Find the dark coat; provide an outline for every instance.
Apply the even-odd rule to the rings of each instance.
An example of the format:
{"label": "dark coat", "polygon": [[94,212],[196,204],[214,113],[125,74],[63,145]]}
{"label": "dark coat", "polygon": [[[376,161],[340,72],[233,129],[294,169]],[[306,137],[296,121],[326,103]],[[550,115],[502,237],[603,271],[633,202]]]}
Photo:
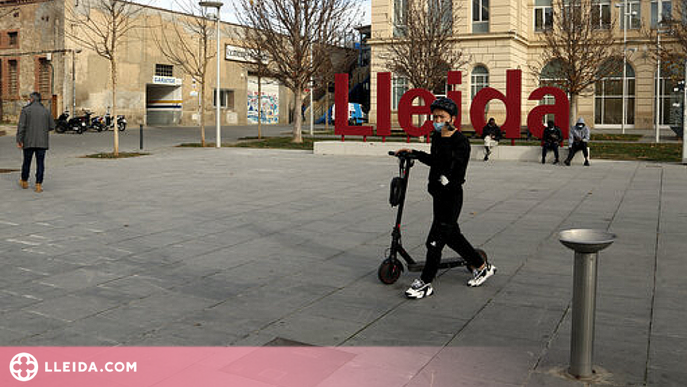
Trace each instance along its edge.
{"label": "dark coat", "polygon": [[[454,193],[462,189],[462,185],[465,181],[466,169],[469,161],[471,148],[469,141],[460,131],[456,130],[450,137],[442,137],[440,132],[434,131],[431,140],[431,150],[429,154],[415,149],[413,153],[417,155],[419,161],[430,167],[428,187],[429,194],[436,195]],[[445,185],[440,182],[441,175],[448,179],[448,183]]]}
{"label": "dark coat", "polygon": [[55,129],[55,123],[49,111],[39,102],[34,101],[24,107],[20,115],[16,137],[16,143],[22,143],[24,148],[34,148],[49,149],[49,131]]}
{"label": "dark coat", "polygon": [[551,128],[547,126],[544,130],[543,135],[542,141],[542,145],[556,145],[563,140],[561,129],[555,126]]}
{"label": "dark coat", "polygon": [[481,138],[483,139],[487,136],[491,136],[492,140],[497,141],[501,140],[502,134],[500,129],[497,125],[491,126],[488,124],[486,125],[485,125],[482,131],[482,135]]}

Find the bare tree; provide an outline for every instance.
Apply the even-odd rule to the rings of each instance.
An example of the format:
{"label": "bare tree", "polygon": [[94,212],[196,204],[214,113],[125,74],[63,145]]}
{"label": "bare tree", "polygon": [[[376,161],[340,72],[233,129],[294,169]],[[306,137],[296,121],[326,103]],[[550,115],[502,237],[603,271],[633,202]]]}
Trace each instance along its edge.
{"label": "bare tree", "polygon": [[74,29],[66,29],[67,36],[108,61],[110,65],[110,78],[112,90],[112,117],[114,124],[114,139],[113,156],[119,156],[119,140],[117,124],[117,105],[116,100],[117,76],[117,56],[119,47],[133,30],[142,27],[137,21],[137,16],[145,9],[139,4],[117,0],[85,0],[78,5],[65,7],[65,22],[71,25]]}
{"label": "bare tree", "polygon": [[[651,47],[646,53],[655,61],[661,60],[662,68],[665,72],[663,75],[675,81],[684,79],[684,68],[687,57],[687,0],[673,1],[673,7],[670,13],[663,13],[659,26],[648,26],[643,23],[642,30],[642,36],[646,41],[657,43]],[[663,36],[659,41],[659,34]]]}
{"label": "bare tree", "polygon": [[394,37],[380,55],[380,59],[385,63],[385,67],[396,75],[407,79],[414,87],[435,90],[446,82],[447,71],[461,68],[467,63],[468,58],[457,44],[457,35],[453,25],[458,25],[462,15],[460,10],[452,0],[406,0],[406,7],[394,11]]}
{"label": "bare tree", "polygon": [[544,31],[543,36],[545,44],[544,52],[538,65],[531,68],[537,77],[541,77],[541,71],[549,62],[557,65],[548,67],[547,82],[561,88],[568,93],[570,100],[570,107],[569,124],[572,125],[577,115],[577,97],[587,92],[590,86],[616,72],[622,67],[622,61],[610,60],[621,55],[621,51],[616,45],[616,40],[614,36],[615,24],[608,14],[602,12],[600,3],[593,0],[555,0],[553,8],[553,21],[552,26]]}
{"label": "bare tree", "polygon": [[[272,63],[268,68],[269,76],[275,78],[292,91],[295,97],[294,109],[298,109],[303,105],[304,91],[309,86],[311,77],[321,71],[326,65],[326,59],[330,54],[331,47],[337,45],[344,32],[350,30],[358,8],[356,0],[238,0],[239,21],[246,26],[244,40],[252,45],[261,44]],[[302,143],[302,115],[297,112],[293,132],[293,142]]]}
{"label": "bare tree", "polygon": [[176,6],[186,15],[180,16],[173,15],[171,22],[159,29],[159,34],[153,34],[156,44],[160,51],[172,65],[180,67],[198,83],[200,89],[198,113],[202,148],[206,146],[205,131],[205,107],[207,82],[206,78],[208,65],[215,56],[214,51],[209,49],[209,41],[215,30],[212,26],[205,8],[200,6],[198,2],[190,0],[183,2],[176,2]]}
{"label": "bare tree", "polygon": [[258,139],[262,138],[261,132],[262,120],[262,87],[263,79],[270,76],[272,73],[270,68],[269,57],[265,51],[264,46],[264,42],[260,40],[261,36],[255,36],[253,40],[245,41],[249,62],[246,66],[248,71],[256,76],[258,84],[257,106],[258,110],[257,114],[258,122],[257,130],[258,134]]}
{"label": "bare tree", "polygon": [[322,71],[314,78],[315,88],[319,88],[324,91],[325,99],[324,108],[325,120],[325,130],[329,130],[329,119],[328,115],[329,111],[329,87],[334,81],[335,75],[338,73],[347,73],[353,67],[353,63],[357,60],[358,52],[359,51],[347,48],[343,48],[333,52],[331,56],[327,58],[327,62]]}

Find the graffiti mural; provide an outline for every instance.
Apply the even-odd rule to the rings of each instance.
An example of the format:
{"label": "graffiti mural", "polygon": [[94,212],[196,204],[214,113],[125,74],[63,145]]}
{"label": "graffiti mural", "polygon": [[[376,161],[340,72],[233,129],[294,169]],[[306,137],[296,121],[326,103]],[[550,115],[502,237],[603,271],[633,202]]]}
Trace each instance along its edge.
{"label": "graffiti mural", "polygon": [[[261,102],[261,122],[264,124],[277,124],[279,121],[279,88],[277,82],[270,79],[263,79],[261,82],[262,95]],[[258,123],[258,84],[257,77],[251,77],[248,79],[247,98],[247,119],[249,123]]]}

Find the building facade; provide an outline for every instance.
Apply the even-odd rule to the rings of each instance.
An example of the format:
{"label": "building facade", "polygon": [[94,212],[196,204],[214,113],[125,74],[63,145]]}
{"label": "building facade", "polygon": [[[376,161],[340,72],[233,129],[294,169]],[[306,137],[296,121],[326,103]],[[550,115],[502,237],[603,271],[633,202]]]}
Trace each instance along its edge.
{"label": "building facade", "polygon": [[[470,128],[469,113],[470,99],[485,85],[506,92],[506,69],[522,69],[522,100],[523,116],[522,125],[526,125],[526,112],[544,101],[531,101],[527,99],[530,92],[539,87],[540,79],[531,68],[539,62],[544,50],[543,32],[555,22],[553,18],[553,0],[450,0],[454,9],[460,16],[452,25],[456,46],[461,48],[470,60],[464,68],[452,70],[462,70],[462,84],[458,88],[462,93],[462,126]],[[650,53],[653,44],[639,28],[643,25],[655,28],[660,0],[628,0],[624,1],[591,0],[594,5],[594,13],[598,12],[599,28],[614,28],[619,51],[622,52],[624,31],[628,40],[625,101],[626,107],[625,128],[654,129],[656,105],[657,64]],[[622,124],[623,74],[622,70],[586,90],[578,99],[578,116],[583,117],[590,126],[600,128],[620,128]],[[407,0],[372,0],[372,37],[369,41],[372,51],[371,121],[375,121],[377,89],[376,73],[388,71],[380,57],[398,29],[403,8],[407,6]],[[675,81],[666,75],[664,69],[659,80],[659,120],[664,128],[676,120],[678,115],[673,105],[682,98],[673,88]],[[392,74],[392,110],[395,110],[401,95],[412,86],[403,78]],[[501,101],[491,101],[487,113],[501,123],[505,120],[505,109]],[[663,0],[661,4],[663,15],[670,16],[672,2]],[[628,24],[623,23],[623,3],[627,4],[626,20]]]}
{"label": "building facade", "polygon": [[[87,7],[100,0],[2,0],[0,4],[0,82],[2,117],[4,121],[15,121],[30,92],[39,91],[56,116],[63,110],[87,109],[101,115],[109,109],[112,99],[109,62],[70,37],[70,30],[77,27],[67,21],[66,12],[71,7],[82,7],[85,17],[96,17],[94,7]],[[125,35],[118,47],[117,113],[126,115],[131,124],[196,126],[199,122],[199,85],[182,67],[173,65],[158,47],[162,34],[167,34],[172,39],[179,39],[174,29],[192,16],[163,9],[136,5],[142,9],[134,17],[136,26]],[[239,125],[257,122],[257,78],[250,72],[249,63],[242,48],[240,26],[221,22],[220,115],[222,125]],[[285,124],[291,121],[294,101],[292,93],[275,80],[262,78],[263,123],[272,124],[278,123]],[[206,81],[205,124],[212,125],[215,116],[216,57],[208,62]],[[181,39],[198,40],[198,36],[182,28]],[[212,53],[216,50],[216,37],[212,34],[208,46]]]}

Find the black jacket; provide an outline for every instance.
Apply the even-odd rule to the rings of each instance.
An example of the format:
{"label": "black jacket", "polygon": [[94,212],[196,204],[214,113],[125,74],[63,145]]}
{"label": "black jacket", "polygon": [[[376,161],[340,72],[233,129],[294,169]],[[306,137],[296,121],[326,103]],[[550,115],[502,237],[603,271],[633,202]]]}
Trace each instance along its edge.
{"label": "black jacket", "polygon": [[[429,154],[425,152],[416,150],[412,152],[417,155],[419,161],[430,167],[428,188],[429,193],[433,195],[456,192],[461,189],[465,179],[466,170],[470,156],[470,145],[469,141],[461,132],[456,130],[451,137],[442,137],[440,132],[434,131],[431,138],[431,150]],[[445,176],[448,180],[448,184],[445,185],[441,183],[441,176]]]}
{"label": "black jacket", "polygon": [[501,138],[501,132],[500,128],[496,125],[492,126],[486,125],[483,127],[481,138],[484,139],[487,135],[491,136],[492,140],[499,141]]}
{"label": "black jacket", "polygon": [[561,130],[557,127],[550,128],[547,126],[544,130],[542,140],[544,144],[555,144],[560,143],[563,139]]}

